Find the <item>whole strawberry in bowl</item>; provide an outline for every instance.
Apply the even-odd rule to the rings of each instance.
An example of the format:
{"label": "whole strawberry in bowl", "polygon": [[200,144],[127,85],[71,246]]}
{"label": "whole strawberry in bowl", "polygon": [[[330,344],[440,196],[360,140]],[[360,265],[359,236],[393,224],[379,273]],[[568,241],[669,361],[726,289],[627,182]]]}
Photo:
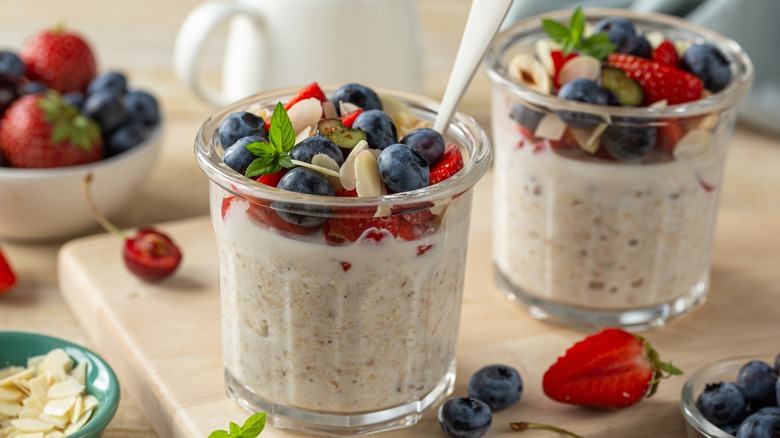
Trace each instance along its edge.
{"label": "whole strawberry in bowl", "polygon": [[94,55],[86,41],[75,32],[60,27],[34,36],[18,54],[7,50],[0,53],[0,205],[0,240],[37,241],[61,239],[86,230],[95,223],[82,198],[80,181],[89,171],[95,175],[94,198],[101,211],[110,216],[129,200],[142,185],[152,168],[159,150],[162,119],[158,102],[152,94],[129,86],[127,79],[121,72],[98,72]]}

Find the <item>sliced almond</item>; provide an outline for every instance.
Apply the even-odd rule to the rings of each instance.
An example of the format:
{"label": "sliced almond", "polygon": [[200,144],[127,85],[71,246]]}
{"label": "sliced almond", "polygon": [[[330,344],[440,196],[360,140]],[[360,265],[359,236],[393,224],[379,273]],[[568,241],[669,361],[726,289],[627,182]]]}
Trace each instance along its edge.
{"label": "sliced almond", "polygon": [[399,133],[405,132],[409,132],[411,127],[417,124],[418,119],[414,112],[410,108],[410,107],[397,99],[389,96],[380,95],[380,100],[382,104],[383,111],[390,115]]}
{"label": "sliced almond", "polygon": [[62,432],[58,431],[50,431],[52,432],[48,432],[42,437],[45,438],[64,438],[65,436]]}
{"label": "sliced almond", "polygon": [[67,398],[50,400],[44,407],[43,412],[45,414],[53,416],[65,416],[69,412],[76,402],[76,400],[81,397],[72,396]]}
{"label": "sliced almond", "polygon": [[84,412],[80,418],[75,422],[71,423],[70,425],[65,428],[64,432],[66,436],[70,435],[81,429],[89,420],[93,411],[91,410]]}
{"label": "sliced almond", "polygon": [[46,432],[50,431],[54,429],[54,425],[48,423],[43,421],[38,420],[26,419],[20,419],[16,420],[11,420],[11,424],[16,427],[18,431],[23,432]]}
{"label": "sliced almond", "polygon": [[445,212],[448,206],[449,206],[449,202],[444,202],[446,203],[437,204],[433,206],[429,209],[432,214],[438,216],[442,216]]}
{"label": "sliced almond", "polygon": [[714,140],[712,132],[707,130],[695,129],[688,132],[679,140],[674,149],[673,153],[675,158],[692,159],[701,158],[710,154]]}
{"label": "sliced almond", "polygon": [[87,363],[84,361],[79,363],[75,366],[71,372],[71,376],[77,381],[83,385],[87,384],[86,383]]}
{"label": "sliced almond", "polygon": [[531,56],[524,54],[518,54],[511,59],[508,68],[508,72],[509,76],[521,84],[525,85],[534,90],[542,94],[551,94],[552,82],[546,68],[538,61]]}
{"label": "sliced almond", "polygon": [[540,121],[534,133],[534,137],[557,141],[562,138],[567,128],[565,123],[556,113],[547,113]]}
{"label": "sliced almond", "polygon": [[339,172],[334,171],[330,169],[312,164],[307,162],[292,159],[292,163],[298,166],[307,168],[313,170],[326,176],[331,176],[338,177],[340,176]]}
{"label": "sliced almond", "polygon": [[581,149],[590,154],[595,154],[600,145],[600,138],[604,131],[609,126],[606,124],[600,124],[591,129],[586,129],[570,128],[570,132]]}
{"label": "sliced almond", "polygon": [[84,412],[93,410],[97,407],[99,402],[98,401],[96,397],[92,395],[87,395],[84,397],[83,406],[83,410]]}
{"label": "sliced almond", "polygon": [[16,403],[5,401],[0,401],[0,414],[10,417],[17,417],[22,410],[22,406]]}
{"label": "sliced almond", "polygon": [[678,53],[678,55],[681,61],[683,59],[685,54],[690,47],[694,45],[694,42],[691,40],[679,40],[674,42],[674,45]]}
{"label": "sliced almond", "polygon": [[74,379],[70,379],[57,383],[56,383],[49,388],[47,394],[50,399],[59,399],[79,395],[84,391],[85,387]]}
{"label": "sliced almond", "polygon": [[658,47],[666,38],[663,32],[657,31],[651,31],[644,34],[645,39],[649,42],[652,48]]}
{"label": "sliced almond", "polygon": [[[25,368],[24,367],[12,366],[11,366],[1,369],[0,370],[0,382],[6,378],[7,377],[21,372],[25,370]],[[1,386],[3,384],[1,383],[0,383]]]}
{"label": "sliced almond", "polygon": [[75,423],[79,419],[83,412],[83,397],[76,397],[76,400],[69,414],[71,422]]}
{"label": "sliced almond", "polygon": [[18,388],[12,387],[0,387],[0,401],[17,402],[22,399],[23,394]]}
{"label": "sliced almond", "polygon": [[287,112],[288,115],[292,124],[293,129],[297,136],[305,127],[313,127],[322,117],[322,104],[317,98],[308,98],[300,101],[293,105]]}
{"label": "sliced almond", "polygon": [[582,78],[595,81],[600,77],[601,71],[601,62],[597,59],[593,57],[585,55],[580,55],[570,60],[563,65],[559,74],[558,79],[561,85],[565,84],[575,79]]}
{"label": "sliced almond", "polygon": [[720,117],[718,112],[714,112],[700,117],[701,118],[696,125],[697,130],[698,129],[711,131],[715,129],[719,122]]}
{"label": "sliced almond", "polygon": [[355,159],[355,167],[356,189],[359,197],[373,197],[381,195],[381,179],[376,158],[370,150],[364,150],[359,153]]}
{"label": "sliced almond", "polygon": [[324,101],[326,102],[322,102],[322,106],[323,114],[324,118],[338,118],[338,114],[336,110],[335,105],[330,101]]}
{"label": "sliced almond", "polygon": [[8,376],[0,380],[0,386],[5,386],[9,385],[14,384],[18,381],[26,380],[32,377],[35,373],[35,371],[31,369],[22,369],[22,370]]}
{"label": "sliced almond", "polygon": [[307,138],[309,138],[313,129],[311,126],[308,126],[303,129],[300,133],[296,134],[295,141],[294,145],[296,145]]}
{"label": "sliced almond", "polygon": [[665,99],[663,99],[658,101],[651,103],[653,104],[648,105],[648,107],[659,108],[666,108],[668,105],[668,101]]}
{"label": "sliced almond", "polygon": [[536,55],[539,61],[544,67],[547,72],[548,76],[554,76],[555,70],[553,59],[551,54],[552,50],[549,40],[545,39],[538,39],[535,44],[535,49]]}
{"label": "sliced almond", "polygon": [[361,140],[350,152],[339,171],[341,184],[345,190],[352,190],[356,188],[355,171],[355,159],[361,151],[368,149],[368,144],[365,140]]}
{"label": "sliced almond", "polygon": [[340,113],[341,115],[345,115],[360,109],[360,107],[350,102],[343,101],[339,101],[339,107]]}
{"label": "sliced almond", "polygon": [[311,161],[313,165],[333,171],[336,175],[326,175],[329,181],[336,191],[339,192],[342,188],[340,177],[340,167],[336,161],[328,155],[324,154],[317,154],[313,156]]}

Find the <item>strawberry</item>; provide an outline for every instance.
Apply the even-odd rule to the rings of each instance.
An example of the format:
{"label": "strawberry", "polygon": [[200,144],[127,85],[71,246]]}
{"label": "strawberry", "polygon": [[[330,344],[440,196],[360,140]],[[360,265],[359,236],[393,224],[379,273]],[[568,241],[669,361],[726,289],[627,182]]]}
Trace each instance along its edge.
{"label": "strawberry", "polygon": [[553,63],[554,71],[554,86],[559,89],[561,85],[559,82],[559,75],[562,68],[566,62],[578,56],[578,54],[574,52],[571,52],[567,55],[563,55],[563,52],[559,50],[555,50],[550,52]]}
{"label": "strawberry", "polygon": [[358,109],[342,116],[340,118],[345,127],[352,129],[355,120],[363,111],[362,107]]}
{"label": "strawberry", "polygon": [[221,210],[221,217],[224,219],[228,211],[234,204],[238,204],[242,201],[240,197],[234,196],[227,196],[222,199]]}
{"label": "strawberry", "polygon": [[683,373],[670,363],[661,362],[658,354],[645,339],[619,329],[605,329],[575,344],[547,370],[543,378],[543,388],[546,395],[556,401],[583,406],[613,409],[628,407],[654,394],[660,379],[675,375],[679,375]]}
{"label": "strawberry", "polygon": [[2,252],[0,250],[0,294],[4,293],[10,290],[16,283],[16,277],[14,273],[9,264],[5,258]]}
{"label": "strawberry", "polygon": [[0,151],[12,167],[32,168],[69,166],[91,162],[98,160],[103,156],[103,145],[98,125],[92,120],[79,113],[78,109],[66,103],[54,92],[44,95],[38,94],[26,95],[15,101],[5,113],[0,123]]}
{"label": "strawberry", "polygon": [[642,58],[622,53],[611,53],[607,59],[607,63],[613,67],[620,68],[631,78],[639,82],[644,91],[646,105],[662,100],[665,100],[671,105],[694,101],[700,98],[703,88],[703,82],[695,76],[687,72],[675,68]]}
{"label": "strawberry", "polygon": [[676,119],[667,119],[665,125],[658,126],[657,131],[656,147],[670,154],[672,154],[676,145],[685,134],[685,130],[682,124]]}
{"label": "strawberry", "polygon": [[253,179],[258,182],[265,185],[272,187],[276,187],[281,179],[290,169],[284,168],[274,173],[261,175]]}
{"label": "strawberry", "polygon": [[280,231],[300,235],[309,235],[319,230],[319,227],[305,227],[285,221],[274,209],[267,205],[255,204],[250,203],[249,207],[246,213],[248,218],[252,221],[261,223]]}
{"label": "strawberry", "polygon": [[463,157],[458,146],[454,144],[451,144],[446,146],[443,154],[439,161],[430,168],[429,184],[433,185],[446,179],[455,174],[464,167]]}
{"label": "strawberry", "polygon": [[285,110],[289,110],[293,105],[300,101],[311,98],[315,98],[322,102],[328,101],[324,93],[316,82],[313,83],[308,85],[299,90],[296,95],[287,102],[284,106]]}
{"label": "strawberry", "polygon": [[[325,236],[329,241],[334,242],[349,241],[353,242],[359,239],[364,232],[369,229],[374,228],[378,230],[386,230],[396,237],[400,234],[401,221],[398,216],[372,217],[366,212],[362,212],[355,210],[353,216],[339,217],[330,218],[326,223],[324,230]],[[381,233],[368,233],[366,238],[373,239],[380,242],[385,234]],[[413,231],[408,231],[409,235],[413,234]]]}
{"label": "strawberry", "polygon": [[676,48],[672,42],[668,40],[664,40],[661,44],[652,51],[652,61],[675,68],[679,68],[679,56]]}
{"label": "strawberry", "polygon": [[21,51],[20,56],[26,67],[26,75],[29,79],[43,82],[49,87],[61,93],[65,93],[73,91],[85,92],[88,85],[96,75],[97,70],[95,58],[89,45],[77,34],[66,30],[59,26],[52,30],[41,33],[32,38]]}

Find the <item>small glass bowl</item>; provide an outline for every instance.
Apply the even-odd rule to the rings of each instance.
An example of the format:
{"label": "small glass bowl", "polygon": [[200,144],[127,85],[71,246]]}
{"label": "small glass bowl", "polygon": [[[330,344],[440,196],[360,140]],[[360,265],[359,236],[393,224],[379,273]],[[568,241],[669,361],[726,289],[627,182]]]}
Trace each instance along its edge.
{"label": "small glass bowl", "polygon": [[745,364],[752,360],[761,360],[772,365],[775,359],[756,355],[754,356],[742,356],[720,360],[709,364],[695,371],[683,385],[679,402],[681,413],[687,423],[686,429],[688,438],[733,438],[733,436],[725,432],[705,419],[696,405],[696,400],[707,384],[725,381],[735,382],[739,371]]}

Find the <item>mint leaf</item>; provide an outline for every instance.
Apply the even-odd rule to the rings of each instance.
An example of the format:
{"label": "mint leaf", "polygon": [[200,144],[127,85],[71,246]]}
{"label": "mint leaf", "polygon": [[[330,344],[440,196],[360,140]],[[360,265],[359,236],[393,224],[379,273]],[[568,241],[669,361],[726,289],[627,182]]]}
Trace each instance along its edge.
{"label": "mint leaf", "polygon": [[592,56],[598,59],[603,59],[616,49],[616,45],[610,41],[608,35],[605,33],[597,33],[590,36],[582,45],[582,53]]}
{"label": "mint leaf", "polygon": [[230,438],[230,436],[227,431],[221,430],[216,430],[209,435],[208,438]]}
{"label": "mint leaf", "polygon": [[259,413],[253,415],[249,417],[241,428],[243,434],[243,438],[254,438],[258,436],[263,430],[266,423],[266,413]]}
{"label": "mint leaf", "polygon": [[292,161],[292,159],[290,155],[286,153],[285,153],[279,158],[278,162],[280,166],[290,169],[296,166]]}
{"label": "mint leaf", "polygon": [[295,133],[288,115],[283,105],[279,101],[272,114],[269,136],[269,143],[279,152],[288,152],[295,145]]}
{"label": "mint leaf", "polygon": [[261,156],[264,152],[269,151],[273,151],[273,147],[269,143],[263,142],[254,142],[246,145],[246,149],[253,153],[256,156]]}
{"label": "mint leaf", "polygon": [[282,166],[275,160],[271,160],[270,162],[264,162],[259,159],[257,159],[248,166],[245,176],[249,178],[254,178],[258,176],[274,173],[281,170]]}
{"label": "mint leaf", "polygon": [[230,422],[229,426],[230,432],[230,438],[244,438],[242,437],[241,428],[236,423]]}
{"label": "mint leaf", "polygon": [[578,46],[582,38],[585,26],[585,18],[582,7],[580,6],[575,9],[575,10],[570,20],[570,32],[571,40],[578,44]]}
{"label": "mint leaf", "polygon": [[543,27],[552,40],[560,44],[564,44],[566,40],[570,39],[571,34],[568,28],[562,24],[554,20],[550,19],[543,19],[542,21]]}

